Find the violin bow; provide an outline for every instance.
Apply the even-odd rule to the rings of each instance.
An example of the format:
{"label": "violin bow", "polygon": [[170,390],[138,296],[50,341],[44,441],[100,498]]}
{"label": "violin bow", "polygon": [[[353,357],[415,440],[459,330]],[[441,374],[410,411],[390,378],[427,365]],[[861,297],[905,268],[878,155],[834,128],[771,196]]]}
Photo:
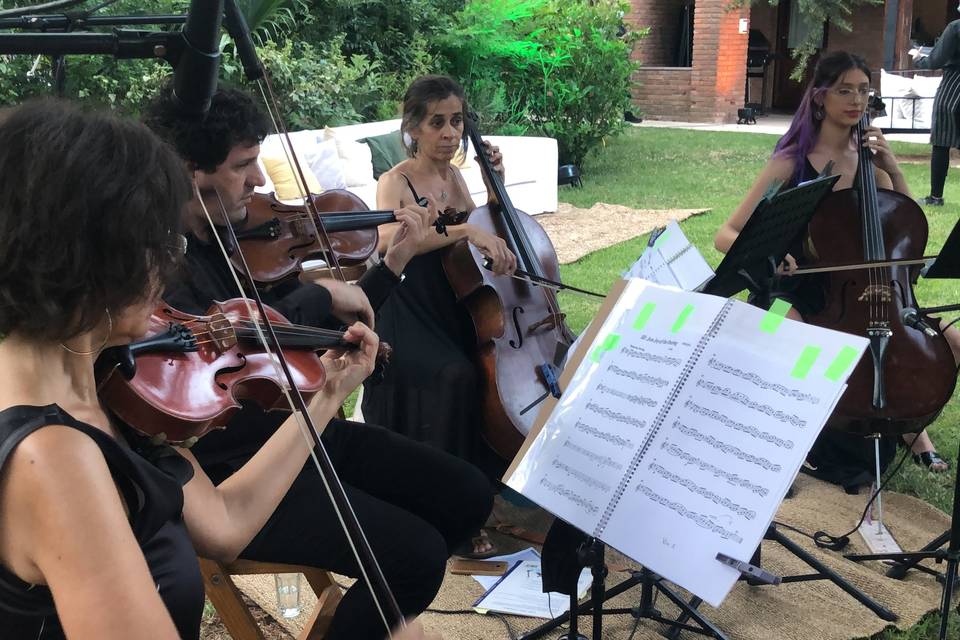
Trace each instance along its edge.
{"label": "violin bow", "polygon": [[[211,234],[217,243],[230,270],[241,297],[245,300],[251,317],[257,317],[250,302],[250,297],[255,301],[260,321],[256,330],[268,356],[278,370],[278,380],[285,380],[287,384],[281,386],[310,450],[310,455],[319,473],[363,578],[369,588],[375,605],[388,633],[395,628],[404,626],[404,617],[365,535],[308,409],[285,358],[274,328],[266,313],[260,293],[255,285],[249,287],[251,296],[247,296],[239,275],[233,267],[226,246],[218,233]],[[234,0],[225,0],[227,28],[237,44],[237,49],[247,73],[258,72],[252,79],[260,84],[261,80],[269,82],[253,46],[248,27]],[[250,272],[232,224],[226,224],[228,238],[245,271]],[[194,180],[195,193],[212,229],[216,227]],[[337,272],[339,267],[328,241],[327,247]],[[222,215],[228,215],[217,192]],[[319,216],[313,216],[315,221],[319,221]]]}
{"label": "violin bow", "polygon": [[319,211],[310,195],[302,165],[294,147],[287,128],[282,118],[278,100],[276,96],[269,76],[254,48],[248,25],[235,0],[225,0],[225,16],[224,25],[234,41],[248,80],[257,84],[263,98],[267,113],[271,120],[275,131],[281,136],[282,146],[288,165],[293,168],[299,192],[304,201],[304,205],[316,236],[326,250],[326,264],[333,277],[345,283],[346,279]]}

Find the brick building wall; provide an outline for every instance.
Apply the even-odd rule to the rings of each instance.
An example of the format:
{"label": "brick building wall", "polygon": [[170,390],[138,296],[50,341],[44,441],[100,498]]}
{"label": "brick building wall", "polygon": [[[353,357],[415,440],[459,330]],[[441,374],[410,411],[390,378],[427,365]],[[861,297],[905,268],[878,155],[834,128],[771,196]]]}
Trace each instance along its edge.
{"label": "brick building wall", "polygon": [[673,65],[680,35],[680,16],[685,0],[632,0],[632,10],[624,19],[629,28],[635,29],[651,27],[649,34],[639,42],[633,53],[633,57],[647,65],[656,67]]}
{"label": "brick building wall", "polygon": [[692,67],[664,67],[642,66],[634,76],[634,84],[632,90],[633,102],[647,119],[682,120],[689,118]]}
{"label": "brick building wall", "polygon": [[701,1],[696,4],[693,49],[693,72],[691,78],[691,103],[690,118],[694,121],[717,122],[732,122],[736,120],[737,109],[743,106],[744,91],[746,76],[747,33],[739,33],[740,18],[749,19],[749,6],[731,12],[728,0]]}
{"label": "brick building wall", "polygon": [[739,33],[739,19],[749,17],[749,7],[729,11],[729,0],[697,0],[694,13],[693,53],[692,66],[683,68],[667,66],[676,52],[682,0],[631,0],[632,11],[624,19],[631,28],[650,27],[651,33],[639,42],[633,53],[633,59],[641,63],[641,69],[635,74],[632,94],[637,107],[647,118],[712,122],[735,122],[737,108],[742,107],[746,69],[747,33]]}
{"label": "brick building wall", "polygon": [[[740,18],[751,18],[750,28],[758,29],[766,36],[775,50],[779,35],[777,25],[777,7],[759,3],[751,12],[750,7],[729,11],[729,0],[695,0],[692,66],[684,69],[671,67],[679,38],[679,15],[685,0],[631,0],[631,11],[624,19],[631,28],[650,27],[651,33],[634,48],[633,59],[641,63],[632,92],[636,106],[647,118],[715,122],[728,122],[736,120],[736,110],[743,106],[748,35],[739,33]],[[875,84],[879,84],[879,69],[883,66],[884,48],[885,6],[864,6],[857,8],[852,32],[843,31],[835,25],[828,25],[825,51],[846,50],[863,56],[874,73]],[[768,69],[765,104],[771,103],[778,73],[789,73],[792,63],[778,59]],[[751,86],[751,100],[758,103],[763,83],[757,78]]]}
{"label": "brick building wall", "polygon": [[857,9],[853,30],[849,32],[844,31],[834,25],[830,25],[827,30],[826,51],[842,50],[857,54],[865,58],[869,66],[879,80],[879,69],[883,66],[884,54],[884,32],[885,8],[881,6],[870,6],[864,5]]}

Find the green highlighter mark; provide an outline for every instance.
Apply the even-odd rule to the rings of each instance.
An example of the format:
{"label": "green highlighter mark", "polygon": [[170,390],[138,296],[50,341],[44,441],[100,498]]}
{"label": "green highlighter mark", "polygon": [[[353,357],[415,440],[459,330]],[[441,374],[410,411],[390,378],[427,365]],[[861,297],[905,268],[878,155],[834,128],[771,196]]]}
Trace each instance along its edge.
{"label": "green highlighter mark", "polygon": [[633,328],[638,331],[642,331],[645,327],[652,315],[656,307],[656,303],[648,302],[644,306],[639,313],[633,323]]}
{"label": "green highlighter mark", "polygon": [[694,312],[694,305],[687,304],[678,316],[671,329],[672,333],[676,333],[680,331],[686,323],[689,317]]}
{"label": "green highlighter mark", "polygon": [[792,306],[790,303],[780,299],[775,299],[770,308],[761,320],[760,326],[760,330],[767,333],[774,334],[777,330]]}
{"label": "green highlighter mark", "polygon": [[819,347],[809,345],[804,348],[796,362],[791,374],[792,377],[799,379],[805,379],[818,357],[822,349]]}
{"label": "green highlighter mark", "polygon": [[617,334],[609,334],[600,345],[595,348],[591,354],[591,358],[594,362],[599,363],[605,353],[614,349],[618,346],[621,336]]}
{"label": "green highlighter mark", "polygon": [[856,360],[858,356],[857,350],[849,346],[844,346],[831,363],[825,373],[825,377],[831,381],[836,382],[840,380],[844,374]]}

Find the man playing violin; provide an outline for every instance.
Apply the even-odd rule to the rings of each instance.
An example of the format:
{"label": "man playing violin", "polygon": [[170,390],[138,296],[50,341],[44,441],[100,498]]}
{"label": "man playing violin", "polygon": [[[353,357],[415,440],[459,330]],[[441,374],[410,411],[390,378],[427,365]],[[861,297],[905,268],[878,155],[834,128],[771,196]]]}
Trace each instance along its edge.
{"label": "man playing violin", "polygon": [[[328,423],[322,437],[364,531],[405,616],[421,613],[439,591],[450,550],[460,546],[485,520],[493,504],[490,483],[477,469],[452,456],[379,427],[335,419]],[[259,145],[270,129],[266,118],[244,92],[220,88],[213,98],[209,112],[203,120],[192,119],[178,112],[167,86],[146,109],[145,123],[175,147],[194,178],[196,191],[183,216],[188,239],[185,270],[163,296],[167,303],[185,312],[203,314],[213,302],[239,296],[228,262],[210,233],[206,210],[216,223],[242,223],[255,188],[265,183],[257,162]],[[427,232],[434,213],[413,205],[395,211],[402,230],[392,237],[382,264],[368,271],[357,286],[331,280],[316,283],[291,280],[262,291],[264,301],[295,324],[332,327],[358,319],[372,326],[374,310],[388,295]],[[245,559],[311,565],[358,578],[360,573],[316,470],[306,465],[269,521],[239,556]],[[191,451],[214,482],[225,481],[264,444],[285,416],[250,405],[238,412],[226,429],[204,436]],[[384,631],[366,584],[360,579],[343,596],[327,638],[382,638]]]}

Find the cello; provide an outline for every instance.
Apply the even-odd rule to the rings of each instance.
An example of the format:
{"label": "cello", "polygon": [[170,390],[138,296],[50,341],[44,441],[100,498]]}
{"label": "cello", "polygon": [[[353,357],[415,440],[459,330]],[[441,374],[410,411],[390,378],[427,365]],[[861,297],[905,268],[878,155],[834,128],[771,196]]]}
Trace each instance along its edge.
{"label": "cello", "polygon": [[496,202],[479,207],[470,213],[468,222],[504,239],[517,259],[518,270],[533,277],[529,280],[519,280],[506,275],[497,275],[484,266],[486,258],[478,249],[464,240],[449,246],[442,259],[444,271],[458,301],[465,306],[473,322],[477,339],[477,357],[481,381],[481,417],[484,438],[496,453],[508,461],[515,456],[533,425],[539,403],[550,394],[559,392],[551,378],[563,362],[574,335],[566,325],[554,291],[534,281],[560,281],[558,258],[550,239],[535,218],[513,207],[500,176],[493,169],[473,120],[465,116],[464,123],[486,180],[496,197]]}
{"label": "cello", "polygon": [[886,266],[833,270],[823,276],[825,306],[821,312],[804,319],[812,324],[869,338],[869,354],[856,367],[827,425],[849,433],[895,435],[921,431],[937,417],[951,396],[956,383],[957,369],[952,352],[936,321],[919,311],[912,286],[919,276],[920,264],[902,264],[923,257],[928,235],[926,216],[917,204],[905,194],[876,187],[871,150],[863,145],[865,128],[870,124],[866,113],[857,125],[858,171],[853,188],[832,192],[821,202],[810,223],[805,252],[810,263],[827,254],[836,262],[855,264],[886,262]]}

